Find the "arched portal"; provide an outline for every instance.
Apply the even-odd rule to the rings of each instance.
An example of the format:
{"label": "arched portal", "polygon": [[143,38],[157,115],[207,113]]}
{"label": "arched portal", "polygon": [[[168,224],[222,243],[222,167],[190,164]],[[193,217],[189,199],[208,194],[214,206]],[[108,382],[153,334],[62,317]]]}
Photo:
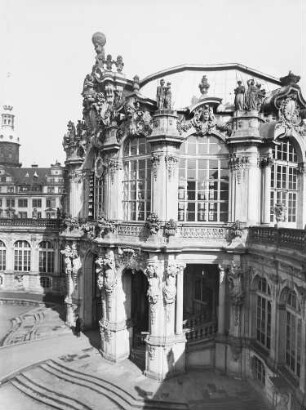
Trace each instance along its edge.
{"label": "arched portal", "polygon": [[212,337],[217,330],[217,316],[218,300],[219,278],[218,265],[202,264],[187,264],[184,276],[184,310],[183,321],[187,339],[187,341],[193,341],[207,337]]}
{"label": "arched portal", "polygon": [[86,302],[84,305],[84,326],[88,329],[99,329],[99,321],[102,317],[102,307],[101,292],[97,285],[97,277],[95,260],[97,255],[93,254],[90,252],[85,256],[84,267],[84,298]]}
{"label": "arched portal", "polygon": [[144,275],[142,271],[134,271],[127,269],[123,271],[122,280],[122,287],[125,294],[125,311],[126,319],[130,324],[129,330],[130,346],[131,353],[136,349],[140,349],[145,347],[144,339],[149,330],[149,309],[147,295],[148,284],[146,276]]}

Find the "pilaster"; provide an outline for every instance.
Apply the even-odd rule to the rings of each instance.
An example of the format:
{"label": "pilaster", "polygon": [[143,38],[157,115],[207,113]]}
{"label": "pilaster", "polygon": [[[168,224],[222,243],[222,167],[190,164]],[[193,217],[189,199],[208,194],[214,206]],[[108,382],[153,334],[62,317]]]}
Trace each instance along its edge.
{"label": "pilaster", "polygon": [[230,207],[232,220],[238,220],[244,222],[248,225],[253,225],[259,223],[260,219],[261,183],[258,154],[258,145],[262,143],[259,133],[259,125],[262,120],[257,111],[236,111],[233,120],[233,132],[228,141],[232,149],[229,164],[231,171],[231,202]]}
{"label": "pilaster", "polygon": [[161,220],[177,219],[177,197],[178,175],[178,155],[179,149],[182,139],[179,135],[177,128],[177,113],[171,110],[159,110],[153,117],[153,129],[152,134],[146,138],[151,143],[152,151],[152,197],[152,212],[156,213]]}
{"label": "pilaster", "polygon": [[270,223],[271,191],[271,169],[273,162],[271,150],[267,151],[260,158],[259,162],[262,172],[262,191],[261,214],[261,222],[264,224],[269,225]]}
{"label": "pilaster", "polygon": [[77,218],[82,216],[83,204],[84,187],[83,174],[81,167],[82,161],[69,161],[66,166],[69,167],[69,177],[70,181],[69,186],[69,209],[68,211],[71,217]]}

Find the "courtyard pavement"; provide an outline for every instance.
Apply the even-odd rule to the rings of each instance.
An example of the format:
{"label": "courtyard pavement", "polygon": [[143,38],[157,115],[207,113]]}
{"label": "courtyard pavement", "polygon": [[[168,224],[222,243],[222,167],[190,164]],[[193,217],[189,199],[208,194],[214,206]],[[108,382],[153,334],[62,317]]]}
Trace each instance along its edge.
{"label": "courtyard pavement", "polygon": [[[100,335],[96,332],[87,332],[78,338],[64,325],[59,313],[56,322],[54,314],[44,316],[44,333],[34,332],[37,338],[26,341],[11,343],[0,348],[0,398],[1,408],[11,410],[49,410],[53,408],[64,409],[91,410],[135,409],[177,409],[208,410],[212,409],[241,410],[263,410],[269,408],[250,387],[247,382],[206,370],[200,371],[190,371],[184,375],[175,377],[160,383],[144,376],[142,370],[129,360],[114,364],[103,359],[98,350]],[[18,318],[31,317],[31,312],[25,304],[25,316],[18,311]],[[50,332],[48,337],[45,330],[49,327]],[[35,305],[32,309],[35,317]]]}

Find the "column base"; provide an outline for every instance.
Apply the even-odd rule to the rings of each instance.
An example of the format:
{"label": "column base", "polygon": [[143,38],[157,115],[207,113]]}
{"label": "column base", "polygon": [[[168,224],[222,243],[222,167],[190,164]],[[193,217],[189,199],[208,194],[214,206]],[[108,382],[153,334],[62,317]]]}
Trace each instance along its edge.
{"label": "column base", "polygon": [[129,357],[130,353],[130,334],[125,322],[123,323],[113,323],[106,321],[102,319],[99,323],[100,327],[101,345],[100,354],[107,360],[114,362],[118,362],[124,360]]}
{"label": "column base", "polygon": [[215,347],[215,368],[226,373],[227,367],[227,348],[226,339],[224,336],[220,336],[216,338]]}
{"label": "column base", "polygon": [[185,351],[186,345],[186,339],[184,334],[182,334],[166,338],[162,338],[149,336],[146,340],[146,368],[144,374],[148,377],[160,381],[170,377],[185,373],[186,369],[185,367],[186,363]]}

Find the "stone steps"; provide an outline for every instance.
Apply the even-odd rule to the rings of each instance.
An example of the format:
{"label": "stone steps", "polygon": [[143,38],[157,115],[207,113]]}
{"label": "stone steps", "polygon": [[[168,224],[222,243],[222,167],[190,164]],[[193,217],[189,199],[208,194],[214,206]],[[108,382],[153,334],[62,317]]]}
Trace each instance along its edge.
{"label": "stone steps", "polygon": [[185,404],[170,402],[166,402],[155,400],[147,401],[134,396],[119,386],[111,382],[67,367],[55,361],[49,361],[39,366],[45,370],[53,373],[53,375],[84,387],[85,386],[92,391],[96,391],[100,394],[106,395],[121,404],[123,409],[130,409],[143,408],[144,405],[146,409],[184,410],[188,408]]}
{"label": "stone steps", "polygon": [[189,409],[187,405],[182,403],[168,402],[157,400],[148,400],[134,396],[122,388],[109,381],[72,369],[56,361],[49,360],[36,367],[27,370],[11,379],[10,382],[14,387],[31,398],[53,408],[64,410],[68,409],[75,410],[83,410],[101,408],[109,410],[115,410],[120,409],[127,410],[140,409],[144,408],[152,410],[184,410]]}
{"label": "stone steps", "polygon": [[101,399],[105,398],[112,402],[113,406],[115,403],[117,409],[125,409],[133,408],[137,408],[137,403],[134,403],[131,397],[125,392],[116,386],[113,386],[92,376],[88,376],[84,374],[75,371],[54,361],[49,361],[40,365],[40,371],[44,370],[53,381],[53,387],[56,388],[54,381],[57,378],[60,382],[62,386],[65,385],[68,391],[74,392],[76,390],[76,386],[79,386],[81,394],[82,400],[87,398],[89,406],[101,401]]}
{"label": "stone steps", "polygon": [[29,397],[44,404],[56,409],[61,410],[91,410],[90,408],[79,402],[74,399],[64,395],[58,392],[55,392],[40,384],[30,379],[23,374],[20,374],[10,381],[11,384],[20,391]]}

